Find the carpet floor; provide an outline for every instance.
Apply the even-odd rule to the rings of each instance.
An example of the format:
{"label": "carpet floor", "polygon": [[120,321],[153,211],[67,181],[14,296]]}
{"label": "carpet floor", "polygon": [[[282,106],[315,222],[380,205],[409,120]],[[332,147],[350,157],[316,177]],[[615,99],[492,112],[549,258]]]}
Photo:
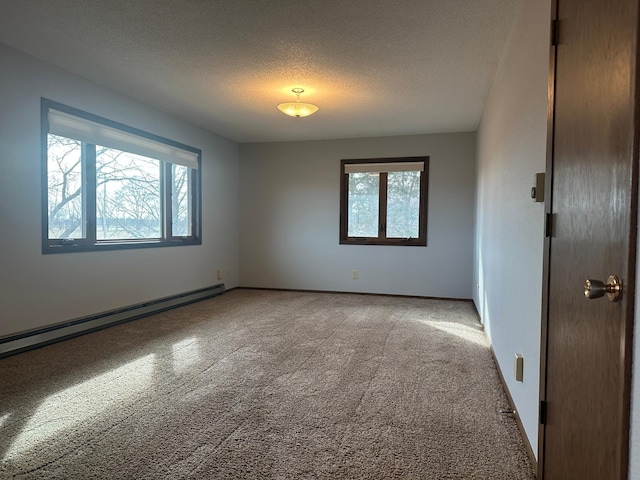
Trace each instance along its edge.
{"label": "carpet floor", "polygon": [[221,296],[0,360],[0,478],[39,479],[442,479],[522,480],[535,478],[514,418],[500,412],[508,407],[486,339],[471,302],[344,294],[235,290]]}

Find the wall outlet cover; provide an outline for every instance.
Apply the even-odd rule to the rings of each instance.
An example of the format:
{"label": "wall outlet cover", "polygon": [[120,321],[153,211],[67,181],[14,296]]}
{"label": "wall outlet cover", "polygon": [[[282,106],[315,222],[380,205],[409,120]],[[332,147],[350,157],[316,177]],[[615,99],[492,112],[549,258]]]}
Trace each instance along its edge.
{"label": "wall outlet cover", "polygon": [[522,354],[515,354],[514,357],[514,374],[516,381],[522,382],[523,380],[523,375],[524,359]]}

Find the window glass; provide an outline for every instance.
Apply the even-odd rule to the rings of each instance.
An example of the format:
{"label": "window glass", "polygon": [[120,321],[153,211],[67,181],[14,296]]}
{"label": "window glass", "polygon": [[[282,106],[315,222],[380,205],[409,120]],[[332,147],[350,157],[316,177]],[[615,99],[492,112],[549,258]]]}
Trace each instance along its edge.
{"label": "window glass", "polygon": [[190,236],[192,233],[192,213],[191,204],[189,201],[192,192],[190,169],[180,165],[172,164],[172,189],[171,193],[172,219],[172,236]]}
{"label": "window glass", "polygon": [[47,189],[48,237],[54,239],[84,238],[83,194],[82,163],[82,153],[81,142],[74,140],[49,134],[47,138]]}
{"label": "window glass", "polygon": [[386,232],[388,238],[417,238],[419,234],[420,190],[420,172],[416,171],[404,171],[400,172],[388,172],[387,195],[387,219]]}
{"label": "window glass", "polygon": [[162,237],[161,204],[160,161],[101,146],[96,146],[96,240],[133,239],[156,239]]}
{"label": "window glass", "polygon": [[378,235],[379,200],[378,202],[380,179],[378,173],[349,173],[348,214],[348,235],[355,237],[374,237]]}

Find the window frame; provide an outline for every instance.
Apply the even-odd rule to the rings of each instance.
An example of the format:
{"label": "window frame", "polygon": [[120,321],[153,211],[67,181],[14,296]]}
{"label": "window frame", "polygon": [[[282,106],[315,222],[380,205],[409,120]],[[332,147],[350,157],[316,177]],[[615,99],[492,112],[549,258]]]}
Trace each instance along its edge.
{"label": "window frame", "polygon": [[[340,234],[339,243],[346,245],[381,245],[404,246],[427,246],[428,193],[429,161],[428,155],[418,157],[404,157],[361,159],[341,159],[340,170]],[[348,237],[348,208],[349,186],[349,174],[345,172],[345,166],[351,164],[398,163],[411,163],[414,162],[418,163],[423,162],[424,167],[420,174],[419,228],[419,236],[415,238],[386,238],[387,196],[387,172],[379,172],[380,177],[378,197],[379,206],[378,211],[378,237]]]}
{"label": "window frame", "polygon": [[[41,98],[41,161],[42,247],[43,254],[151,248],[190,245],[198,245],[202,244],[201,229],[201,159],[202,155],[201,150],[142,130],[83,111],[45,98]],[[198,168],[190,168],[192,190],[190,198],[192,231],[190,236],[175,236],[171,234],[172,214],[171,196],[172,192],[172,177],[171,170],[173,163],[158,159],[160,166],[160,190],[161,238],[124,239],[114,239],[98,240],[96,228],[97,213],[96,202],[96,145],[81,141],[82,168],[83,208],[85,215],[82,228],[85,238],[73,239],[49,239],[48,158],[48,145],[49,125],[48,114],[50,109],[56,110],[83,119],[192,153],[197,155]],[[104,145],[108,148],[117,148]]]}

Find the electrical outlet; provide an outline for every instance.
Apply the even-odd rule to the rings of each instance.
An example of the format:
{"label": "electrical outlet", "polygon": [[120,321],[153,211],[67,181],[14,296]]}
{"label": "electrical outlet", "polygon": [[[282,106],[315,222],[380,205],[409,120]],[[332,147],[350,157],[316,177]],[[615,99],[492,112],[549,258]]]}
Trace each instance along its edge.
{"label": "electrical outlet", "polygon": [[358,270],[353,270],[352,273],[352,279],[358,279]]}
{"label": "electrical outlet", "polygon": [[217,279],[220,280],[223,278],[223,271],[220,269],[218,269],[217,272]]}

